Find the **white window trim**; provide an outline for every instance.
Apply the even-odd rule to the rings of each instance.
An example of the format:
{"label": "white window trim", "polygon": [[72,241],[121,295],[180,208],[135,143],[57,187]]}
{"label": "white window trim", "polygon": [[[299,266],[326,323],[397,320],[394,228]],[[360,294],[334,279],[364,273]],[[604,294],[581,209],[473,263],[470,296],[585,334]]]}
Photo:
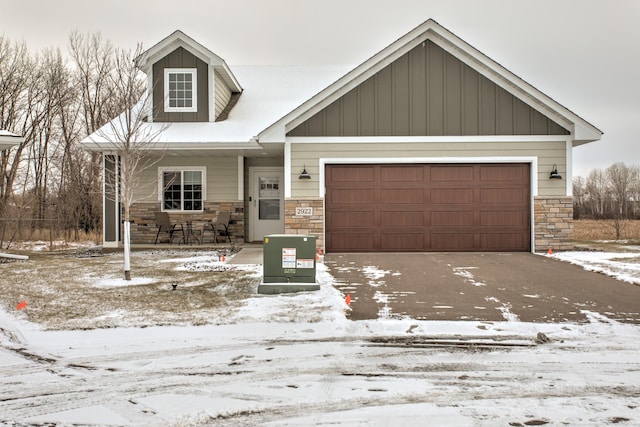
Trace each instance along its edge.
{"label": "white window trim", "polygon": [[[207,199],[207,188],[206,167],[192,166],[164,166],[158,168],[158,200],[160,203],[161,211],[173,213],[202,213],[204,210],[204,204]],[[163,183],[163,172],[181,172],[182,179],[181,190],[181,198],[184,203],[184,194],[183,179],[185,171],[198,171],[202,173],[202,209],[198,210],[186,210],[182,209],[178,210],[165,209],[164,206],[163,196],[164,192]]]}
{"label": "white window trim", "polygon": [[[164,108],[165,112],[197,112],[197,68],[164,68]],[[169,107],[169,74],[173,74],[175,73],[187,74],[188,73],[192,74],[192,107]]]}

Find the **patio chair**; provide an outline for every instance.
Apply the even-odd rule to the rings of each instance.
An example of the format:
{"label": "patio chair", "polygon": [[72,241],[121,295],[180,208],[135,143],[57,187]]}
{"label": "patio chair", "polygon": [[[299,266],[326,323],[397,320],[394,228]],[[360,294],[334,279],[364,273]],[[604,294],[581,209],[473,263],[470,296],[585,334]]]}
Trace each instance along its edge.
{"label": "patio chair", "polygon": [[218,213],[217,218],[215,222],[211,221],[205,225],[205,229],[203,232],[203,241],[204,239],[204,231],[211,230],[213,233],[213,242],[218,244],[218,236],[222,236],[226,237],[229,243],[232,243],[231,235],[231,231],[229,227],[231,212],[227,211],[222,211]]}
{"label": "patio chair", "polygon": [[175,233],[179,232],[182,233],[182,237],[184,240],[184,232],[183,228],[181,224],[171,224],[168,214],[165,212],[155,212],[155,222],[158,229],[155,240],[154,244],[157,244],[160,233],[167,233],[168,238],[171,245]]}

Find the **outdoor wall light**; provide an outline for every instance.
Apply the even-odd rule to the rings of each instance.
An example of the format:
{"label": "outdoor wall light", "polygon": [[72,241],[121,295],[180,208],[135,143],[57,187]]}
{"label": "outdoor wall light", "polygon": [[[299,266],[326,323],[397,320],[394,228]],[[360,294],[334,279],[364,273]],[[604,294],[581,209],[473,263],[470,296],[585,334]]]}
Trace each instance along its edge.
{"label": "outdoor wall light", "polygon": [[299,180],[311,179],[311,175],[306,171],[306,164],[303,168],[303,170],[299,176]]}
{"label": "outdoor wall light", "polygon": [[553,167],[552,171],[550,172],[549,179],[562,179],[562,176],[558,173],[556,164],[554,164]]}

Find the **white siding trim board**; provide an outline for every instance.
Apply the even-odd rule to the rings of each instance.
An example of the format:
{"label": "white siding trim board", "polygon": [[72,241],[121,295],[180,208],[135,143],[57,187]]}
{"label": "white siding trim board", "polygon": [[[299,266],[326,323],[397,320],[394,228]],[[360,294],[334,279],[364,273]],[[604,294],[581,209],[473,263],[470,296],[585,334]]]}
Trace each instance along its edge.
{"label": "white siding trim board", "polygon": [[360,137],[287,137],[286,141],[290,143],[303,144],[319,144],[352,143],[356,144],[361,143],[375,144],[388,143],[452,143],[467,142],[471,143],[478,142],[509,142],[514,143],[521,142],[525,143],[536,142],[572,142],[569,135],[488,135],[486,136],[408,136],[388,137],[384,136]]}

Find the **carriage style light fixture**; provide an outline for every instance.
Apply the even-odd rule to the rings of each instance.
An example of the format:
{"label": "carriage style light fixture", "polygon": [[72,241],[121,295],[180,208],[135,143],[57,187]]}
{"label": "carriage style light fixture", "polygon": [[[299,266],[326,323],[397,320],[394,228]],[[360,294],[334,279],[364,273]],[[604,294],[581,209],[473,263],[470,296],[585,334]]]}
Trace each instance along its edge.
{"label": "carriage style light fixture", "polygon": [[550,172],[549,179],[562,179],[562,177],[558,172],[556,164],[554,164],[553,167],[552,171]]}
{"label": "carriage style light fixture", "polygon": [[303,168],[303,170],[299,176],[299,180],[311,179],[311,175],[306,171],[306,164]]}

